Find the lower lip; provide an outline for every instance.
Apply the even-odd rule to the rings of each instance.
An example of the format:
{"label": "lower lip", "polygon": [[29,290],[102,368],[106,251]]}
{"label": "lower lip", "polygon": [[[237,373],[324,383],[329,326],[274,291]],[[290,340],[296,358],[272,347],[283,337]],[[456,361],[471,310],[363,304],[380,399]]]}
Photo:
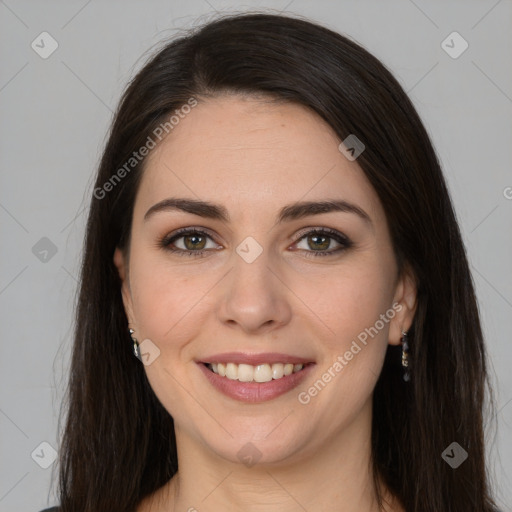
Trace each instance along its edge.
{"label": "lower lip", "polygon": [[257,403],[271,400],[288,392],[299,385],[306,377],[315,365],[313,364],[308,364],[300,371],[278,379],[263,383],[251,382],[241,382],[237,380],[233,380],[221,376],[208,369],[203,363],[199,363],[199,366],[210,383],[220,392],[229,397],[242,402]]}

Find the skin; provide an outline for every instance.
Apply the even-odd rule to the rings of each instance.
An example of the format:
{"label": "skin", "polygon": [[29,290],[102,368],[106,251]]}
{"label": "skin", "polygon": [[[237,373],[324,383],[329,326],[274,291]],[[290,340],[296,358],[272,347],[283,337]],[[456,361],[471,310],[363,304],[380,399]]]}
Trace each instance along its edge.
{"label": "skin", "polygon": [[[127,316],[138,340],[150,339],[160,350],[160,356],[144,369],[155,394],[174,419],[180,470],[170,482],[140,504],[139,512],[169,510],[232,511],[378,511],[370,472],[372,396],[388,344],[399,345],[402,331],[410,329],[416,305],[416,287],[410,273],[399,275],[384,211],[376,194],[356,161],[348,160],[338,149],[340,139],[322,119],[302,106],[265,101],[260,98],[223,95],[200,102],[149,155],[134,207],[129,258],[118,249],[113,257],[122,280],[122,293]],[[273,400],[250,405],[224,396],[211,385],[195,363],[210,354],[234,351],[250,353],[279,352],[308,358],[316,364],[304,384]],[[395,304],[402,308],[306,406],[298,402],[298,393],[310,388],[359,335]],[[297,201],[316,201],[341,198],[367,212],[372,224],[349,212],[330,212],[276,224],[277,211]],[[224,205],[231,219],[229,223],[175,210],[161,211],[144,220],[146,211],[169,196],[205,200]],[[159,240],[183,227],[208,229],[212,238],[191,241],[200,249],[212,249],[203,257],[173,254],[159,246]],[[340,247],[334,238],[327,247],[301,233],[310,228],[331,228],[347,236],[354,245],[333,255],[316,257],[311,253]],[[236,247],[250,235],[264,250],[250,265],[236,253]],[[253,467],[245,467],[236,454],[249,441],[261,452],[261,459]],[[381,486],[388,503],[385,510],[403,510]],[[174,241],[175,247],[184,249],[185,238]]]}

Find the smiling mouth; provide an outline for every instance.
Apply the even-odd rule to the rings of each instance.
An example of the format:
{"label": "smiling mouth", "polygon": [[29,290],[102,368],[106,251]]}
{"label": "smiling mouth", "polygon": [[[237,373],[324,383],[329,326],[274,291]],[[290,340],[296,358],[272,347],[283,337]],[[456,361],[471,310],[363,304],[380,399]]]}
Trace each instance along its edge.
{"label": "smiling mouth", "polygon": [[209,370],[218,375],[227,379],[242,382],[248,382],[265,383],[274,380],[278,380],[303,370],[309,363],[303,364],[284,363],[262,364],[254,366],[249,364],[221,363],[204,363]]}

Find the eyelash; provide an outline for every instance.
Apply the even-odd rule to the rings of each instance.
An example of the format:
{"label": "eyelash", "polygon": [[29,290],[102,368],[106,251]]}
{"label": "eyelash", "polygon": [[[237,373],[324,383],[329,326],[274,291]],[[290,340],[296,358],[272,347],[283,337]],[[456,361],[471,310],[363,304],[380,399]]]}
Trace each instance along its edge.
{"label": "eyelash", "polygon": [[[334,250],[324,251],[311,251],[298,249],[307,252],[306,257],[324,257],[339,253],[349,248],[353,245],[349,238],[335,230],[327,228],[315,228],[308,231],[300,233],[294,244],[298,243],[307,236],[316,235],[327,235],[327,237],[333,239],[342,246]],[[206,253],[212,251],[211,249],[205,249],[198,251],[193,251],[176,248],[172,248],[171,244],[187,235],[196,234],[204,237],[213,238],[210,234],[200,229],[188,228],[183,228],[170,235],[168,235],[159,241],[159,246],[164,249],[180,256],[205,257]]]}

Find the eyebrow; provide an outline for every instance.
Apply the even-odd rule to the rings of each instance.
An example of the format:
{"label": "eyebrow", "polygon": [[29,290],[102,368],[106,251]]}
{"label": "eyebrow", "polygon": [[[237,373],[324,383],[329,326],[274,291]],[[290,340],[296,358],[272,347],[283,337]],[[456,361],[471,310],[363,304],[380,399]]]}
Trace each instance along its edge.
{"label": "eyebrow", "polygon": [[[355,214],[371,226],[372,222],[368,214],[361,208],[344,200],[326,200],[322,201],[307,201],[299,202],[285,206],[279,212],[277,223],[301,219],[308,216],[334,212],[342,212]],[[185,198],[168,198],[154,205],[148,210],[144,216],[144,221],[146,221],[151,217],[158,212],[173,211],[181,211],[192,214],[211,219],[218,220],[228,223],[230,222],[230,217],[226,208],[222,205],[200,200]]]}

